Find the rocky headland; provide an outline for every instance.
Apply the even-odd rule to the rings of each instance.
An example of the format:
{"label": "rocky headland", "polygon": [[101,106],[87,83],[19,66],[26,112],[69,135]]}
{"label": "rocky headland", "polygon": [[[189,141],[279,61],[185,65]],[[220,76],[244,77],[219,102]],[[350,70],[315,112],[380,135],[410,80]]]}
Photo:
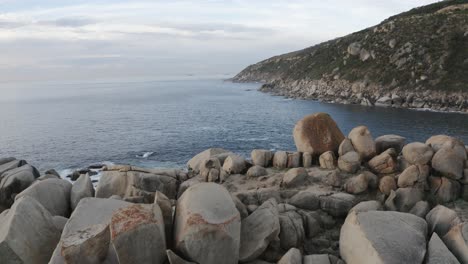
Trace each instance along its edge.
{"label": "rocky headland", "polygon": [[447,0],[411,10],[389,18],[378,25],[298,51],[273,57],[247,67],[231,80],[238,82],[262,82],[261,91],[294,98],[313,99],[327,102],[373,106],[397,107],[468,113],[468,3],[464,0]]}
{"label": "rocky headland", "polygon": [[201,264],[240,263],[260,264],[277,263],[281,264],[446,263],[468,263],[468,147],[458,139],[444,135],[435,135],[422,142],[406,142],[405,137],[389,134],[374,138],[366,126],[357,126],[346,137],[328,114],[318,113],[303,117],[292,130],[297,149],[293,151],[275,151],[256,149],[246,158],[221,148],[214,148],[203,151],[188,161],[186,170],[141,168],[129,165],[102,166],[100,179],[95,189],[88,170],[77,172],[75,181],[63,179],[53,170],[40,172],[25,161],[13,158],[0,158],[0,264],[19,263],[98,263],[121,264],[133,263],[172,264],[197,263]]}

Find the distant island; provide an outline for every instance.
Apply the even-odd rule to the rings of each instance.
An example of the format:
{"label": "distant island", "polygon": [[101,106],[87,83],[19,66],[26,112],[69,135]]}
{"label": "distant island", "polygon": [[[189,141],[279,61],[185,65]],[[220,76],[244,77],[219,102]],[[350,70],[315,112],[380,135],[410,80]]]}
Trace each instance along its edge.
{"label": "distant island", "polygon": [[261,91],[296,98],[314,99],[338,103],[426,109],[445,111],[468,112],[468,2],[463,0],[449,0],[413,9],[389,18],[375,26],[301,50],[273,57],[250,66],[231,79],[236,82],[264,82]]}

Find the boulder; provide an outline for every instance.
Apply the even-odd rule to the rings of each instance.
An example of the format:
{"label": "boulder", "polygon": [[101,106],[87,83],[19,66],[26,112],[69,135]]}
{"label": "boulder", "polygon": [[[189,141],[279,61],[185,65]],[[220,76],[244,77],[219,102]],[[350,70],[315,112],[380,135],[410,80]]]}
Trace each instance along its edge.
{"label": "boulder", "polygon": [[430,137],[426,142],[426,144],[431,146],[435,153],[436,152],[437,152],[444,147],[448,147],[454,149],[454,151],[458,154],[461,159],[467,159],[467,154],[464,143],[460,140],[450,136],[444,135],[437,135]]}
{"label": "boulder", "polygon": [[283,169],[287,167],[288,157],[288,153],[285,151],[276,151],[273,157],[273,167],[280,169]]}
{"label": "boulder", "polygon": [[240,215],[229,193],[223,186],[212,183],[201,183],[192,186],[185,191],[181,197],[177,201],[174,232],[174,238],[175,248],[187,259],[199,263],[213,264],[220,263],[238,263],[239,257],[239,247],[241,228]]}
{"label": "boulder", "polygon": [[328,174],[326,179],[325,182],[328,185],[334,187],[341,187],[342,183],[342,176],[335,170]]}
{"label": "boulder", "polygon": [[293,247],[300,247],[304,241],[305,235],[304,224],[303,226],[302,216],[295,211],[294,210],[288,211],[279,214],[280,232],[279,236],[280,240],[280,245],[282,249],[286,250]]}
{"label": "boulder", "polygon": [[338,158],[338,168],[343,171],[346,172],[350,173],[354,173],[359,170],[361,162],[359,154],[357,152],[351,151]]}
{"label": "boulder", "polygon": [[353,56],[360,55],[361,50],[362,46],[359,42],[354,42],[350,44],[349,45],[347,49],[348,54],[353,55]]}
{"label": "boulder", "polygon": [[431,160],[434,153],[431,147],[423,143],[418,142],[414,142],[408,144],[403,147],[402,152],[404,159],[411,164],[419,164],[423,165],[428,163]]}
{"label": "boulder", "polygon": [[350,194],[344,193],[336,193],[331,195],[324,195],[320,196],[320,205],[321,209],[333,216],[337,217],[341,217],[346,216],[351,209],[355,204],[356,200],[355,196]]}
{"label": "boulder", "polygon": [[127,189],[127,181],[128,181],[126,172],[114,171],[103,171],[98,183],[95,193],[96,198],[108,198],[114,195],[119,195],[120,197],[124,197]]}
{"label": "boulder", "polygon": [[330,151],[326,151],[328,152],[325,152],[319,156],[319,163],[321,168],[324,169],[335,169],[336,167],[337,161],[334,152]]}
{"label": "boulder", "polygon": [[338,150],[338,152],[339,156],[343,156],[345,154],[349,152],[354,152],[356,151],[352,144],[350,139],[346,138],[340,143]]}
{"label": "boulder", "polygon": [[302,155],[302,163],[303,167],[307,168],[312,167],[312,160],[313,156],[312,156],[313,154],[309,152],[304,152]]}
{"label": "boulder", "polygon": [[457,225],[461,223],[460,219],[455,211],[446,207],[442,205],[438,205],[432,209],[426,216],[426,220],[428,224],[429,229],[429,233],[435,232],[441,237],[445,236],[452,227]]}
{"label": "boulder", "polygon": [[165,251],[167,252],[167,257],[169,261],[169,264],[195,264],[197,263],[187,261],[183,259],[172,251],[172,250],[168,249],[170,250]]}
{"label": "boulder", "polygon": [[0,263],[5,264],[21,263],[42,264],[48,262],[56,245],[60,238],[60,232],[55,226],[51,215],[41,204],[28,196],[26,196],[18,199],[8,211],[3,212],[0,216]]}
{"label": "boulder", "polygon": [[433,233],[429,242],[428,243],[426,259],[425,263],[428,264],[460,264],[460,263],[457,259],[450,251],[444,243],[436,233]]}
{"label": "boulder", "polygon": [[366,174],[359,174],[358,176],[352,177],[348,179],[344,186],[345,191],[352,194],[359,194],[365,192],[368,188],[368,178],[364,175]]}
{"label": "boulder", "polygon": [[303,257],[303,264],[331,264],[328,254],[315,254],[311,255],[307,255]]}
{"label": "boulder", "polygon": [[430,167],[427,165],[411,165],[402,172],[398,177],[398,186],[402,188],[407,187],[413,187],[421,189],[427,189],[427,178],[429,175],[430,171]]}
{"label": "boulder", "polygon": [[2,165],[10,162],[16,160],[16,158],[12,157],[7,157],[3,158],[0,158],[0,166]]}
{"label": "boulder", "polygon": [[[392,210],[396,210],[402,212],[408,212],[414,207],[416,203],[424,199],[424,193],[422,190],[413,188],[400,188],[395,191],[395,195],[390,195],[386,200],[385,204],[388,208]],[[393,204],[394,206],[396,208],[392,208],[393,206],[388,206]]]}
{"label": "boulder", "polygon": [[302,264],[302,255],[299,249],[295,248],[290,248],[277,263],[278,264]]}
{"label": "boulder", "polygon": [[254,178],[264,176],[268,174],[267,170],[261,166],[256,165],[254,166],[250,167],[246,174],[248,178],[249,177]]}
{"label": "boulder", "polygon": [[327,113],[316,113],[315,114],[309,115],[297,122],[294,128],[293,133],[294,141],[298,151],[301,152],[307,152],[312,153],[315,155],[319,155],[327,151],[337,151],[340,144],[345,137],[334,121]]}
{"label": "boulder", "polygon": [[163,264],[166,258],[166,242],[165,244],[164,222],[161,210],[157,204],[149,205],[143,205],[135,204],[118,210],[113,214],[109,226],[111,237],[111,242],[117,255],[120,264],[145,263],[158,263]]}
{"label": "boulder", "polygon": [[306,210],[312,210],[312,211],[316,210],[320,208],[320,202],[319,195],[313,192],[309,191],[305,190],[307,191],[302,191],[298,193],[291,197],[288,203],[298,208],[300,208]]}
{"label": "boulder", "polygon": [[465,159],[461,157],[457,153],[455,149],[447,147],[442,147],[433,156],[431,164],[433,169],[435,170],[443,176],[447,177],[454,180],[460,180],[463,176],[464,165]]}
{"label": "boulder", "polygon": [[427,215],[431,208],[429,203],[426,201],[421,201],[417,202],[409,212],[409,213],[420,217],[425,219]]}
{"label": "boulder", "polygon": [[350,210],[350,214],[352,212],[360,213],[358,212],[377,211],[382,211],[383,209],[383,205],[379,201],[371,200],[369,201],[365,201],[361,202],[355,206]]}
{"label": "boulder", "polygon": [[62,232],[68,220],[69,219],[62,216],[52,216],[54,224],[59,231]]}
{"label": "boulder", "polygon": [[397,189],[397,185],[395,180],[393,176],[385,176],[381,178],[379,182],[379,188],[380,192],[386,195],[389,195],[391,191],[393,191]]}
{"label": "boulder", "polygon": [[316,236],[322,231],[321,224],[321,219],[320,215],[316,212],[314,211],[298,210],[298,213],[302,215],[305,233],[307,238],[312,238]]}
{"label": "boulder", "polygon": [[[66,263],[64,258],[61,254],[63,240],[72,235],[85,232],[95,225],[103,225],[107,226],[112,216],[113,212],[121,208],[133,205],[130,203],[119,200],[113,199],[87,198],[80,199],[80,201],[64,227],[60,241],[49,263],[53,264]],[[99,239],[94,240],[94,238],[90,241],[84,240],[84,243],[92,242],[92,246],[90,249],[94,247],[99,247],[106,248],[105,244],[97,244],[91,241],[104,241]],[[80,253],[81,256],[88,255],[92,255],[92,253],[84,251]],[[95,235],[87,235],[88,237],[95,237]],[[112,247],[108,246],[109,250],[113,251]],[[97,248],[92,250],[92,252],[96,252]],[[100,232],[92,232],[96,234]]]}
{"label": "boulder", "polygon": [[288,172],[284,174],[282,184],[287,188],[293,188],[305,184],[303,183],[307,181],[308,175],[307,171],[303,168],[294,168],[289,170],[288,171]]}
{"label": "boulder", "polygon": [[241,218],[242,219],[246,218],[249,215],[248,210],[245,204],[243,204],[237,196],[233,195],[231,196],[234,202],[236,207],[240,214]]}
{"label": "boulder", "polygon": [[193,171],[197,174],[200,170],[201,163],[211,158],[216,158],[220,161],[221,165],[227,157],[233,153],[227,150],[220,148],[210,148],[198,154],[188,161],[187,164],[188,169]]}
{"label": "boulder", "polygon": [[164,221],[164,231],[166,239],[166,247],[170,247],[172,244],[172,240],[173,236],[172,232],[173,228],[173,214],[172,205],[170,199],[162,193],[158,191],[157,193],[156,191],[154,203],[158,205],[161,211]]}
{"label": "boulder", "polygon": [[78,204],[81,199],[87,197],[94,197],[95,193],[94,187],[92,182],[88,174],[82,174],[74,183],[71,189],[70,198],[71,205],[71,209],[74,210]]}
{"label": "boulder", "polygon": [[3,207],[9,208],[13,204],[15,196],[20,193],[27,188],[40,176],[38,171],[35,168],[28,164],[22,166],[11,169],[5,172],[1,175],[0,188],[0,208]]}
{"label": "boulder", "polygon": [[372,158],[368,163],[369,168],[376,173],[381,174],[386,174],[393,173],[397,171],[398,165],[395,158],[395,157],[396,156],[391,154],[395,154],[395,150],[393,148],[389,148],[391,149],[388,149],[382,153]]}
{"label": "boulder", "polygon": [[63,256],[65,263],[78,263],[89,264],[102,263],[106,259],[110,243],[110,232],[107,224],[96,224],[68,235],[62,239],[61,248],[61,255]]}
{"label": "boulder", "polygon": [[425,221],[419,217],[407,213],[376,211],[370,211],[366,212],[351,212],[347,217],[341,229],[339,244],[341,257],[349,264],[373,263],[377,264],[382,263],[406,263],[410,264],[423,262],[426,251],[426,230],[427,226]]}
{"label": "boulder", "polygon": [[461,195],[461,186],[459,182],[443,177],[429,177],[429,183],[431,191],[431,194],[435,196],[436,200],[440,203],[444,204],[449,202],[454,201]]}
{"label": "boulder", "polygon": [[221,168],[221,164],[218,158],[211,158],[202,162],[199,168],[200,168],[200,174],[203,181],[208,182],[216,182],[219,180],[220,176]]}
{"label": "boulder", "polygon": [[0,181],[3,177],[3,174],[8,171],[22,166],[27,164],[28,163],[24,160],[16,160],[15,158],[11,158],[10,157],[6,158],[2,158],[0,161]]}
{"label": "boulder", "polygon": [[362,160],[368,160],[376,155],[376,150],[375,143],[370,132],[366,126],[359,126],[352,129],[347,137],[351,140],[351,142],[356,151],[360,156]]}
{"label": "boulder", "polygon": [[297,168],[301,166],[302,156],[300,152],[291,152],[289,153],[288,154],[288,158],[287,167],[290,168]]}
{"label": "boulder", "polygon": [[20,199],[21,197],[28,196],[36,200],[48,210],[53,216],[58,215],[68,217],[70,213],[70,195],[72,184],[68,181],[60,179],[49,179],[41,181],[37,181],[26,189],[17,195],[15,199]]}
{"label": "boulder", "polygon": [[279,214],[275,199],[270,199],[265,202],[246,218],[242,220],[242,225],[240,249],[239,253],[241,262],[246,262],[254,260],[261,255],[272,241],[277,239],[280,232]]}
{"label": "boulder", "polygon": [[378,137],[375,139],[376,149],[377,153],[379,154],[383,152],[388,149],[393,148],[398,153],[400,153],[406,141],[406,138],[402,137],[402,136],[390,134],[391,135],[385,135]]}
{"label": "boulder", "polygon": [[270,166],[272,162],[273,157],[273,153],[270,151],[268,150],[256,149],[251,152],[251,156],[253,164],[254,165],[265,167],[265,168]]}
{"label": "boulder", "polygon": [[468,223],[465,222],[457,225],[451,228],[450,230],[442,239],[449,250],[453,253],[460,263],[468,263]]}
{"label": "boulder", "polygon": [[238,155],[229,155],[224,162],[222,169],[225,171],[229,174],[239,174],[243,172],[246,168],[246,162],[244,158]]}

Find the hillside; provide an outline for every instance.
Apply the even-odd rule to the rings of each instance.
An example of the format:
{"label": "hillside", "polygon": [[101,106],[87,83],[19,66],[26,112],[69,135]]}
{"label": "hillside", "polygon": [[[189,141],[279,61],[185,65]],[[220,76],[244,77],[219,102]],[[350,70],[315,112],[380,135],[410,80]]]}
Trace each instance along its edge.
{"label": "hillside", "polygon": [[311,98],[335,102],[386,105],[444,110],[468,111],[467,95],[468,91],[468,0],[450,0],[416,8],[389,18],[378,25],[295,52],[273,57],[248,67],[233,78],[234,81],[243,82],[259,81],[265,83],[261,90],[294,97]]}

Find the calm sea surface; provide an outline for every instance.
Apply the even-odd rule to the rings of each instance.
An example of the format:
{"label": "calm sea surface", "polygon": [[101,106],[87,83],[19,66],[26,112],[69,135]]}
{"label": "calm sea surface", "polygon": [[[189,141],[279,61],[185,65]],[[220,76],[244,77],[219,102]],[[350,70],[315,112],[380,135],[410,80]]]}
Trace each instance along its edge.
{"label": "calm sea surface", "polygon": [[316,112],[327,112],[333,117],[345,134],[358,125],[368,125],[374,138],[384,134],[397,134],[407,137],[408,141],[424,141],[432,134],[446,134],[461,138],[468,145],[468,115],[464,114],[426,112],[401,109],[365,107],[349,105],[328,104],[319,102],[287,99],[257,92],[258,84],[236,84],[216,79],[192,79],[174,80],[111,82],[0,84],[0,157],[11,156],[24,159],[41,170],[52,168],[59,170],[84,167],[92,163],[101,162],[125,163],[150,167],[179,167],[200,151],[212,147],[222,147],[247,156],[255,148],[294,150],[292,130],[295,123],[305,115]]}

